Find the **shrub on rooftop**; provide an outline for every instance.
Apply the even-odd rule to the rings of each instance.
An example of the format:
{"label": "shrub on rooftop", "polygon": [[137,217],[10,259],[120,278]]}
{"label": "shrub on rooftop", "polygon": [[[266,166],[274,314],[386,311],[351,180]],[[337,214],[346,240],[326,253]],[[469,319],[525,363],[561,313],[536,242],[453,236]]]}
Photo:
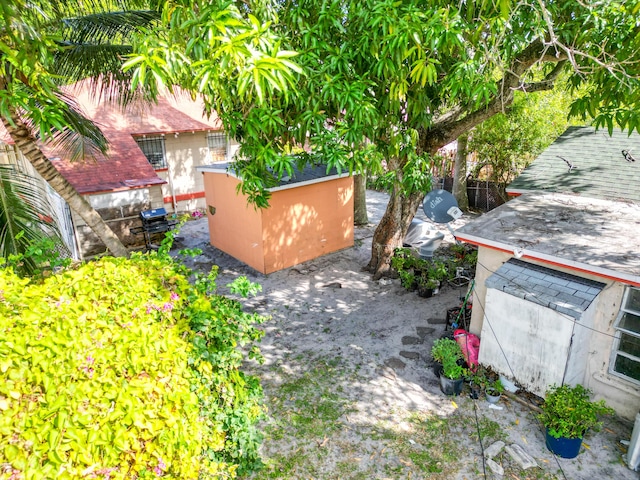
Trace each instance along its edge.
{"label": "shrub on rooftop", "polygon": [[[188,272],[165,253],[132,256],[131,260],[107,257],[38,281],[17,277],[10,267],[0,268],[0,478],[57,479],[92,478],[103,479],[172,478],[176,479],[231,478],[254,469],[260,462],[257,450],[260,437],[254,425],[263,412],[259,381],[238,369],[246,355],[237,346],[257,341],[262,333],[253,326],[261,318],[243,312],[239,302],[211,293],[216,272],[189,283]],[[255,346],[249,350],[250,356],[260,356]],[[252,288],[246,281],[239,290]]]}

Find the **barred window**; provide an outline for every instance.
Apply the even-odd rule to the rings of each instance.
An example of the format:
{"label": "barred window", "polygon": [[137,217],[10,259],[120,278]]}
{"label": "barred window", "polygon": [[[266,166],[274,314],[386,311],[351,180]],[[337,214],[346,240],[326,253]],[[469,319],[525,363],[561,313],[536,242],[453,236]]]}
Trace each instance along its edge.
{"label": "barred window", "polygon": [[616,338],[612,357],[611,368],[611,372],[635,381],[640,383],[640,289],[631,287],[628,287],[624,297],[623,304],[615,324],[616,332]]}
{"label": "barred window", "polygon": [[155,170],[167,168],[167,164],[165,152],[165,138],[162,136],[148,136],[146,137],[140,137],[135,139],[138,145]]}
{"label": "barred window", "polygon": [[223,162],[227,161],[227,140],[225,132],[216,132],[214,133],[210,133],[207,135],[207,139],[210,156],[212,162]]}

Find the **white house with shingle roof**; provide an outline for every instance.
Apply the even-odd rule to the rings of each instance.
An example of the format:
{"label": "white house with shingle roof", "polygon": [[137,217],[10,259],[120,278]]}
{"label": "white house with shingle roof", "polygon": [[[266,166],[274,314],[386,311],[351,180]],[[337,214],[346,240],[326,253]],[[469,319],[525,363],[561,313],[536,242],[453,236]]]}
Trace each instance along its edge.
{"label": "white house with shingle roof", "polygon": [[[524,174],[511,184],[508,190],[521,195],[455,231],[458,240],[478,245],[479,249],[471,331],[481,336],[480,361],[490,365],[528,390],[540,395],[552,384],[581,384],[593,390],[597,398],[603,398],[623,417],[634,418],[640,407],[640,257],[637,253],[637,236],[640,231],[640,205],[632,197],[640,192],[640,161],[624,158],[622,151],[640,156],[640,135],[621,135],[600,139],[602,132],[572,127],[541,155]],[[601,159],[602,168],[611,169],[617,161],[622,164],[619,191],[614,195],[608,187],[613,178],[603,181],[604,174],[598,175],[597,157]],[[582,138],[581,149],[574,143]],[[564,159],[573,164],[571,172]],[[551,162],[557,179],[554,183]]]}

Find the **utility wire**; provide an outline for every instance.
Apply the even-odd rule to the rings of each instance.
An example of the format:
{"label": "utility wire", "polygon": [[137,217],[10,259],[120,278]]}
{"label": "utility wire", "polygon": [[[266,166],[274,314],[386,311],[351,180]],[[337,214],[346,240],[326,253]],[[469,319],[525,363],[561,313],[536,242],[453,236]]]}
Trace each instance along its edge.
{"label": "utility wire", "polygon": [[484,449],[480,429],[477,410],[477,405],[476,401],[473,401],[476,426],[479,442],[481,450],[482,459],[483,475],[486,480],[487,478],[486,466],[486,462],[484,453]]}
{"label": "utility wire", "polygon": [[[486,310],[481,300],[474,295],[474,302],[478,301],[482,309],[483,313],[483,322],[486,321],[503,356],[505,360],[513,378],[515,378],[515,375],[508,358],[496,334],[486,313]],[[556,454],[552,454],[555,460],[558,468],[562,475],[565,480],[567,480],[567,477],[560,463]],[[535,421],[539,424],[540,430],[546,433],[543,425],[539,418],[531,412]],[[528,404],[529,403],[533,406],[533,402],[527,397]],[[471,286],[475,287],[475,283]],[[483,266],[483,268],[487,268]],[[483,462],[484,465],[484,459]]]}

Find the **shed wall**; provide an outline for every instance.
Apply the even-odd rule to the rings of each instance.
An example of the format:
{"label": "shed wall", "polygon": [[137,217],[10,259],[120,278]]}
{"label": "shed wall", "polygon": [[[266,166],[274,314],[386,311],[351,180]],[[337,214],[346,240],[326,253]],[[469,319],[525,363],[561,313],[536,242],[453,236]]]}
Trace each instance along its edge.
{"label": "shed wall", "polygon": [[[634,419],[640,407],[640,386],[632,382],[609,373],[610,358],[616,334],[614,323],[620,308],[625,289],[625,285],[601,277],[554,266],[555,269],[607,284],[588,309],[580,322],[576,322],[571,357],[565,379],[567,383],[579,383],[593,390],[595,399],[605,399],[623,418]],[[478,253],[478,265],[476,270],[474,298],[470,331],[481,336],[480,361],[493,365],[503,361],[503,354],[491,346],[491,340],[485,338],[486,334],[485,318],[491,318],[493,329],[503,334],[517,337],[517,342],[523,342],[525,348],[529,341],[529,330],[513,323],[513,312],[518,312],[518,318],[523,318],[520,308],[542,308],[542,313],[550,318],[559,313],[496,290],[486,288],[485,280],[513,255],[509,253],[480,246]],[[509,355],[509,362],[520,371],[526,371],[526,366],[519,365],[526,360]],[[541,354],[537,360],[543,365],[553,365]],[[558,333],[554,330],[549,330],[549,342],[555,342],[554,338]],[[526,380],[526,376],[517,376],[516,380],[520,383]],[[533,357],[528,357],[528,361],[534,361]],[[557,359],[556,354],[549,358]],[[547,266],[548,264],[532,262]],[[498,304],[494,306],[497,297]]]}
{"label": "shed wall", "polygon": [[488,365],[510,378],[514,377],[527,390],[542,396],[549,385],[562,383],[569,354],[572,332],[573,318],[542,306],[494,289],[487,289],[485,310],[486,316],[482,331],[479,362]]}
{"label": "shed wall", "polygon": [[[210,243],[217,248],[240,260],[260,272],[265,274],[262,226],[262,212],[247,204],[247,198],[237,193],[236,188],[240,182],[235,178],[225,174],[204,172],[203,176],[206,196],[206,207],[210,239]],[[211,213],[211,208],[215,208],[215,214]]]}
{"label": "shed wall", "polygon": [[262,212],[263,217],[264,273],[271,273],[353,245],[353,177],[345,177],[274,192],[270,201],[270,207]]}
{"label": "shed wall", "polygon": [[[152,187],[126,190],[94,195],[86,195],[87,200],[102,217],[107,224],[127,247],[136,247],[144,244],[144,238],[140,235],[134,235],[129,232],[132,227],[141,226],[139,211],[162,207],[161,188],[158,184]],[[72,219],[75,227],[81,258],[86,259],[104,252],[106,248],[102,242],[76,213],[72,210]]]}

